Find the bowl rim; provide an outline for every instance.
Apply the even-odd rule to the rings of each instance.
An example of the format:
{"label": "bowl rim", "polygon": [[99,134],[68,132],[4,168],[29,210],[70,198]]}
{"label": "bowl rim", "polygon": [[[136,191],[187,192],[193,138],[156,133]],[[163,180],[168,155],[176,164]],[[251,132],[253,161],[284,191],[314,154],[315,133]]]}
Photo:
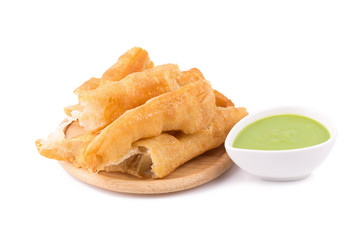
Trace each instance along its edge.
{"label": "bowl rim", "polygon": [[[333,143],[335,141],[337,134],[337,127],[335,123],[325,114],[317,109],[312,107],[306,107],[294,105],[286,105],[284,106],[279,106],[264,108],[253,113],[248,115],[235,124],[230,131],[227,136],[224,144],[226,149],[231,149],[232,151],[243,152],[254,152],[274,154],[303,151],[309,150]],[[284,114],[295,114],[307,117],[312,119],[320,123],[329,131],[330,135],[329,139],[321,143],[311,146],[300,148],[291,149],[283,150],[266,150],[246,149],[233,147],[232,144],[240,131],[247,126],[252,123],[258,120],[272,116],[281,115]],[[307,115],[311,115],[312,112],[319,116],[323,119],[325,119],[326,123],[323,121]],[[284,113],[270,113],[273,112],[277,112],[277,110]],[[294,112],[287,112],[289,108]],[[308,112],[311,114],[305,114],[302,112]],[[259,118],[258,116],[265,114]],[[243,123],[247,121],[247,123]],[[300,113],[294,113],[299,112]]]}

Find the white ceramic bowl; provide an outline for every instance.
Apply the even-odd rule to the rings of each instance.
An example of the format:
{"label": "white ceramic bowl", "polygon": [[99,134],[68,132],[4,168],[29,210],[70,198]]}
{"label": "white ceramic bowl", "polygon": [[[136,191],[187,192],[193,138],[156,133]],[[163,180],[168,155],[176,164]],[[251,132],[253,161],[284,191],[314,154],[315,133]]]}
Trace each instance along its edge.
{"label": "white ceramic bowl", "polygon": [[[225,144],[226,151],[234,162],[245,171],[264,180],[277,181],[291,181],[303,179],[310,175],[324,160],[332,148],[334,144],[336,136],[336,128],[329,118],[315,110],[301,107],[288,106],[269,109],[252,114],[247,116],[236,124],[229,133],[226,139]],[[281,114],[296,114],[305,116],[313,119],[323,124],[329,131],[330,135],[330,139],[320,144],[304,148],[288,150],[259,150],[241,149],[232,147],[233,142],[240,131],[249,124],[257,120],[267,117]]]}

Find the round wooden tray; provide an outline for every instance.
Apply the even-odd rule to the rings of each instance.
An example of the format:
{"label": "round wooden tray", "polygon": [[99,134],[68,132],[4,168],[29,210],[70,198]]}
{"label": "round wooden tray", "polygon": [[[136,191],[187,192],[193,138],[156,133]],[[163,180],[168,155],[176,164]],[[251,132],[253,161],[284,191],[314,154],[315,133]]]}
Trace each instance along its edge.
{"label": "round wooden tray", "polygon": [[179,167],[172,173],[161,179],[142,179],[124,173],[114,172],[101,172],[97,174],[92,174],[83,169],[75,167],[69,162],[60,161],[60,165],[69,173],[76,178],[91,185],[104,189],[118,192],[142,194],[155,194],[175,192],[192,188],[208,182],[214,179],[226,171],[232,165],[232,161],[227,154],[223,146],[209,151],[195,158]]}

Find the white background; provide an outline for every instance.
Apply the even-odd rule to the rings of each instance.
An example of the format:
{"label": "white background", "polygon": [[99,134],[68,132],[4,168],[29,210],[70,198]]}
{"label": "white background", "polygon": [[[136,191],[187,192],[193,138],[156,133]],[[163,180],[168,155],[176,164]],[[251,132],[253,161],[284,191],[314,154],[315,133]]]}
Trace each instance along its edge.
{"label": "white background", "polygon": [[[0,1],[0,13],[1,135],[1,178],[0,217],[1,239],[240,239],[360,239],[360,199],[359,195],[360,177],[360,115],[359,111],[360,49],[360,1],[279,0],[265,1],[194,1],[82,1]],[[147,50],[155,64],[177,63],[183,71],[193,67],[199,68],[216,89],[224,93],[239,106],[244,106],[252,113],[263,108],[281,105],[296,105],[314,107],[329,115],[337,124],[339,133],[334,149],[323,164],[306,180],[288,183],[263,182],[245,173],[235,166],[219,178],[203,186],[182,192],[153,196],[146,196],[114,193],[92,187],[73,178],[62,169],[56,161],[44,158],[37,153],[34,140],[46,137],[64,117],[63,107],[77,102],[72,90],[90,77],[99,77],[124,52],[134,46],[140,46]]]}

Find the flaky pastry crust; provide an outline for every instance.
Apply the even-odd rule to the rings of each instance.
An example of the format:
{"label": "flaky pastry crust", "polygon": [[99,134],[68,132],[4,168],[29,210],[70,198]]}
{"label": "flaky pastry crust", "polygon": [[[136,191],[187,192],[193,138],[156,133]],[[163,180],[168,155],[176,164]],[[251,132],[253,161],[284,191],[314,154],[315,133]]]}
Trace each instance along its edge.
{"label": "flaky pastry crust", "polygon": [[150,59],[146,50],[138,47],[134,47],[126,52],[121,56],[119,58],[117,62],[113,65],[106,71],[104,73],[101,78],[101,84],[111,81],[110,82],[118,81],[122,79],[126,76],[132,73],[136,72],[140,72],[146,69],[151,68],[155,65],[153,63]]}
{"label": "flaky pastry crust", "polygon": [[247,114],[246,108],[235,108],[231,100],[219,92],[212,89],[210,84],[196,67],[182,73],[176,64],[167,64],[154,67],[153,63],[145,50],[135,47],[119,57],[118,61],[105,72],[101,78],[91,78],[75,89],[74,93],[78,95],[78,104],[66,107],[65,112],[68,117],[46,140],[40,139],[36,140],[36,147],[40,154],[46,157],[70,162],[91,172],[108,171],[119,171],[145,178],[161,178],[166,176],[182,164],[207,151],[217,147],[223,143],[232,126]]}
{"label": "flaky pastry crust", "polygon": [[180,77],[181,73],[177,65],[171,64],[165,64],[140,72],[130,74],[120,81],[104,84],[93,90],[81,92],[78,97],[79,101],[78,111],[72,113],[72,117],[79,119],[80,125],[84,127],[85,129],[93,132],[103,128],[112,122],[120,116],[127,110],[134,108],[143,104],[148,100],[162,94],[179,88],[177,81]]}
{"label": "flaky pastry crust", "polygon": [[148,178],[161,178],[166,176],[173,171],[179,166],[199,155],[209,150],[217,147],[223,143],[228,133],[234,125],[248,113],[245,108],[226,107],[228,108],[217,107],[215,115],[213,119],[205,129],[192,134],[186,134],[179,132],[171,134],[164,132],[157,136],[140,140],[133,143],[128,155],[123,156],[120,164],[107,167],[105,171],[119,171],[128,173],[139,177]]}
{"label": "flaky pastry crust", "polygon": [[87,145],[82,146],[80,157],[77,161],[83,167],[92,171],[96,171],[103,170],[106,166],[118,164],[118,160],[131,149],[131,144],[136,141],[142,138],[152,137],[160,134],[164,131],[179,130],[187,134],[191,134],[204,129],[212,119],[215,113],[215,97],[212,89],[209,83],[205,80],[201,80],[184,86],[178,89],[151,99],[143,105],[133,109],[129,110],[105,128]]}

